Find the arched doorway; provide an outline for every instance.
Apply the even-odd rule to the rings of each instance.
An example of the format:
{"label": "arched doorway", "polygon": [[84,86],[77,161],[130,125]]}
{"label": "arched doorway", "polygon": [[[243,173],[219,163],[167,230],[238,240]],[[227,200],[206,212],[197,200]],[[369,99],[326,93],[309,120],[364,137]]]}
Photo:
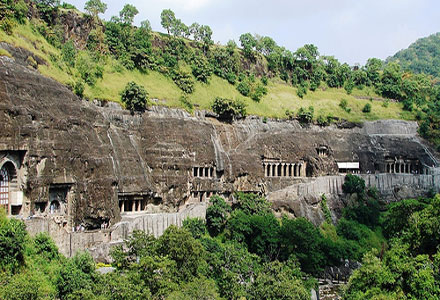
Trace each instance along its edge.
{"label": "arched doorway", "polygon": [[7,214],[9,214],[9,200],[10,176],[10,172],[9,172],[6,164],[1,167],[0,172],[0,207],[4,208],[5,209]]}
{"label": "arched doorway", "polygon": [[[18,186],[17,181],[16,169],[14,164],[10,161],[6,161],[0,168],[0,207],[3,207],[6,211],[7,214],[17,214],[17,206],[14,206],[14,202],[12,198],[12,192],[16,191]],[[21,204],[18,208],[21,209]]]}

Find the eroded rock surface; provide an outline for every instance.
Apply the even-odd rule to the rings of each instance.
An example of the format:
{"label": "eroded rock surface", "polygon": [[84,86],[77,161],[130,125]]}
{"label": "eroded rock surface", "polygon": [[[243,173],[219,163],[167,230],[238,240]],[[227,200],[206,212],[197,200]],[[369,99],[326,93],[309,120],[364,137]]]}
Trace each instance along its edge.
{"label": "eroded rock surface", "polygon": [[[67,232],[107,228],[117,223],[130,213],[177,213],[207,201],[214,193],[229,198],[235,190],[266,194],[278,213],[287,213],[294,216],[306,216],[316,224],[323,220],[320,204],[322,193],[328,196],[330,208],[335,219],[344,205],[341,171],[361,173],[369,185],[377,187],[387,200],[394,201],[406,197],[422,195],[432,188],[438,191],[439,183],[434,155],[416,136],[417,123],[398,121],[378,121],[356,126],[303,127],[296,121],[263,120],[255,116],[230,124],[222,123],[202,112],[191,115],[182,110],[154,107],[140,115],[132,115],[115,104],[81,101],[64,86],[9,58],[0,57],[0,168],[8,166],[11,177],[11,190],[18,195],[10,200],[8,211],[25,217],[32,216],[51,219]],[[341,162],[357,165],[357,169],[341,170]]]}

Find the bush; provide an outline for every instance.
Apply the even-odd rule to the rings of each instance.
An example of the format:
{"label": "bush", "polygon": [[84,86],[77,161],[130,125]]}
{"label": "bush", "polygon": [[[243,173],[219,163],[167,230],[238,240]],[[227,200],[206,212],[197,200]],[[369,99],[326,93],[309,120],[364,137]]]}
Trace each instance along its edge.
{"label": "bush", "polygon": [[364,179],[358,176],[350,174],[345,175],[345,179],[344,183],[342,187],[344,193],[351,194],[355,193],[359,196],[363,196],[365,193],[365,188],[366,188]]}
{"label": "bush", "polygon": [[27,235],[25,224],[21,221],[14,219],[8,219],[0,208],[0,271],[7,271],[16,272],[24,263],[24,251],[25,243]]}
{"label": "bush", "polygon": [[208,82],[213,72],[211,65],[209,63],[206,58],[202,57],[196,57],[193,61],[192,66],[191,64],[192,73],[198,81],[205,83],[209,83]]}
{"label": "bush", "polygon": [[103,73],[103,69],[102,66],[98,66],[92,59],[89,55],[85,53],[81,53],[77,58],[76,61],[76,67],[82,79],[88,84],[92,86],[95,84],[98,78],[102,78]]}
{"label": "bush", "polygon": [[371,112],[371,108],[372,108],[370,103],[369,103],[365,104],[365,105],[362,110],[363,113],[369,113]]}
{"label": "bush", "polygon": [[92,257],[88,253],[80,252],[73,257],[67,260],[66,262],[62,267],[56,283],[59,293],[60,299],[69,299],[69,295],[79,291],[83,289],[86,290],[91,290],[93,285],[92,277],[94,276],[95,272],[95,265]]}
{"label": "bush", "polygon": [[145,90],[143,86],[138,85],[134,82],[129,82],[121,93],[121,99],[127,109],[128,109],[132,112],[137,111],[144,112],[147,106],[148,94],[146,90]]}
{"label": "bush", "polygon": [[179,99],[180,101],[187,110],[191,112],[192,111],[194,107],[193,105],[188,97],[189,96],[185,93],[183,93]]}
{"label": "bush", "polygon": [[59,255],[58,248],[47,233],[43,232],[44,233],[39,233],[34,239],[34,246],[37,254],[49,260],[58,259]]}
{"label": "bush", "polygon": [[339,104],[339,105],[342,109],[348,113],[350,113],[351,112],[351,108],[348,107],[348,101],[346,99],[342,99]]}
{"label": "bush", "polygon": [[315,107],[311,106],[307,109],[305,109],[302,107],[298,110],[297,117],[300,122],[301,123],[305,124],[310,123],[312,122],[314,114],[314,108]]}
{"label": "bush", "polygon": [[173,225],[166,229],[163,235],[157,240],[158,244],[157,251],[159,255],[166,256],[175,261],[178,271],[177,275],[183,280],[189,281],[192,277],[197,275],[199,268],[203,262],[204,249],[200,241],[194,239],[191,234],[185,229],[177,227]]}
{"label": "bush", "polygon": [[246,116],[246,111],[245,107],[246,107],[245,103],[239,100],[233,101],[233,100],[217,97],[211,107],[214,112],[219,115],[219,118],[223,120],[230,121],[234,119]]}
{"label": "bush", "polygon": [[55,290],[49,283],[45,281],[42,275],[32,270],[28,270],[12,277],[10,281],[6,285],[2,285],[2,287],[0,290],[0,299],[19,300],[29,300],[52,299],[57,299]]}
{"label": "bush", "polygon": [[222,232],[224,227],[230,210],[230,206],[226,203],[224,199],[218,196],[214,196],[210,198],[210,204],[206,212],[206,222],[208,230],[211,235],[215,236]]}
{"label": "bush", "polygon": [[76,50],[72,41],[70,40],[63,45],[61,51],[62,57],[67,66],[72,67],[74,67],[75,63],[76,55]]}
{"label": "bush", "polygon": [[176,85],[184,92],[188,94],[190,94],[194,92],[194,81],[190,74],[188,72],[181,70],[174,70],[170,73],[172,73],[172,78]]}
{"label": "bush", "polygon": [[328,121],[330,120],[322,115],[319,115],[316,121],[319,126],[328,126],[330,122]]}
{"label": "bush", "polygon": [[325,263],[325,255],[321,248],[323,238],[319,230],[311,222],[304,218],[290,219],[284,218],[282,224],[280,232],[281,248],[281,257],[286,260],[293,254],[297,258],[301,265],[301,269],[306,272],[312,274],[316,274],[321,271]]}
{"label": "bush", "polygon": [[241,81],[237,86],[237,90],[244,96],[249,96],[250,92],[250,88],[248,83],[244,81]]}
{"label": "bush", "polygon": [[298,97],[300,97],[302,99],[304,96],[305,95],[307,94],[307,90],[305,86],[301,85],[299,87],[298,85],[297,92]]}
{"label": "bush", "polygon": [[82,98],[84,94],[84,84],[80,80],[78,81],[74,84],[73,89],[74,93],[79,97]]}
{"label": "bush", "polygon": [[183,228],[187,229],[192,235],[195,239],[198,239],[205,234],[206,230],[206,225],[204,220],[200,218],[186,218],[183,222]]}

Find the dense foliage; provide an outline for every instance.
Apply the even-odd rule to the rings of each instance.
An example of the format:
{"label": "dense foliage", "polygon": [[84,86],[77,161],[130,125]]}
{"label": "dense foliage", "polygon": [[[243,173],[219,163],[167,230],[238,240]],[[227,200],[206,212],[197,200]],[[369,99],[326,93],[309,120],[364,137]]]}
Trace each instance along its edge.
{"label": "dense foliage", "polygon": [[423,73],[432,75],[436,77],[440,77],[440,32],[426,37],[422,38],[413,43],[406,49],[400,51],[387,60],[392,61],[397,61],[403,68],[403,69],[411,71],[415,73]]}
{"label": "dense foliage", "polygon": [[[49,236],[44,233],[32,238],[27,235],[24,224],[19,220],[7,219],[3,212],[0,216],[0,299],[218,299],[310,299],[310,290],[317,282],[306,278],[319,276],[325,267],[339,265],[342,259],[362,259],[362,267],[352,274],[343,299],[435,299],[440,296],[439,275],[440,267],[439,238],[440,224],[440,194],[431,199],[405,200],[387,205],[385,212],[381,213],[376,190],[365,188],[365,184],[348,175],[344,189],[352,202],[344,209],[343,216],[335,226],[324,195],[320,204],[327,221],[317,227],[304,218],[275,217],[270,204],[263,196],[247,193],[235,193],[232,205],[216,195],[211,198],[205,221],[201,219],[185,219],[182,229],[171,225],[159,239],[142,231],[136,231],[121,245],[113,247],[111,251],[115,271],[104,275],[100,274],[91,256],[85,252],[77,253],[72,259],[63,257]],[[382,237],[382,229],[388,241]]]}
{"label": "dense foliage", "polygon": [[344,299],[438,299],[440,295],[440,240],[438,234],[440,227],[440,195],[436,195],[433,199],[405,200],[401,202],[390,204],[384,216],[384,227],[386,235],[391,238],[389,249],[380,251],[375,250],[367,253],[363,258],[361,268],[354,273],[350,280]]}
{"label": "dense foliage", "polygon": [[127,109],[129,109],[132,113],[135,111],[143,111],[146,109],[148,98],[148,94],[144,87],[139,85],[134,82],[129,82],[124,89],[121,94],[121,99]]}

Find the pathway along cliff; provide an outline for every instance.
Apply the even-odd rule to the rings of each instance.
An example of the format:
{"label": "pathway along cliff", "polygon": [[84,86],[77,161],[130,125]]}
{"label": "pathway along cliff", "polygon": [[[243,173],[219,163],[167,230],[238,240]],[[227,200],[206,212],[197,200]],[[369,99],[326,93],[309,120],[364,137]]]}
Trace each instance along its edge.
{"label": "pathway along cliff", "polygon": [[317,126],[302,127],[297,121],[263,120],[255,116],[229,124],[223,123],[199,110],[193,116],[184,111],[155,106],[142,114],[131,115],[114,103],[89,102],[80,100],[66,87],[7,57],[0,57],[0,153],[1,185],[0,202],[11,215],[24,219],[30,232],[48,231],[64,254],[70,256],[82,249],[89,249],[97,260],[106,260],[109,247],[120,242],[135,229],[143,229],[158,236],[171,224],[180,225],[185,217],[204,216],[207,203],[212,195],[220,195],[232,201],[234,191],[261,193],[272,202],[275,213],[308,217],[315,225],[325,220],[320,205],[322,193],[326,195],[332,218],[337,219],[347,201],[341,187],[346,173],[355,173],[363,177],[369,186],[375,186],[388,202],[424,195],[431,190],[439,191],[440,185],[436,157],[417,135],[417,124],[413,122],[395,121],[377,121],[354,126],[334,125],[322,128]]}

